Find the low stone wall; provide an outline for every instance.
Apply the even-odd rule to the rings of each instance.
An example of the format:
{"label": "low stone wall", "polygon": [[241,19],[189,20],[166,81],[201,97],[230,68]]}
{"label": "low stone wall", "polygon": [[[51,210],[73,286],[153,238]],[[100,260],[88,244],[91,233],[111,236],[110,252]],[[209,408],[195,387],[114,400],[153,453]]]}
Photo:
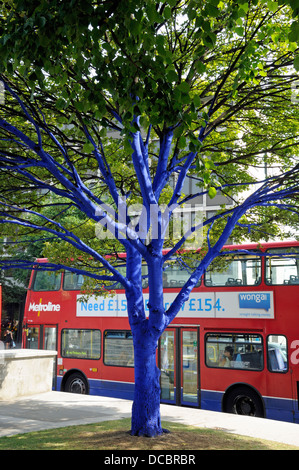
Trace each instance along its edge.
{"label": "low stone wall", "polygon": [[12,349],[10,350],[0,350],[0,400],[7,400],[18,397],[52,391],[53,369],[53,361],[57,355],[56,351]]}

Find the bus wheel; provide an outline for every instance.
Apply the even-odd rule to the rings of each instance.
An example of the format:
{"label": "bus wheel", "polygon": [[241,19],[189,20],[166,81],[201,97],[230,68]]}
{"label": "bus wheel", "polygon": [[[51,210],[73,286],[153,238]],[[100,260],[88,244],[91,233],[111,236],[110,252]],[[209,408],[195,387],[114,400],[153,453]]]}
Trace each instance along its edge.
{"label": "bus wheel", "polygon": [[260,417],[264,417],[263,407],[260,399],[258,395],[252,389],[245,387],[238,387],[231,391],[228,396],[226,400],[226,404],[225,409],[226,412],[241,415]]}
{"label": "bus wheel", "polygon": [[87,394],[88,387],[86,381],[83,376],[79,373],[73,373],[67,378],[64,389],[65,392],[80,394]]}

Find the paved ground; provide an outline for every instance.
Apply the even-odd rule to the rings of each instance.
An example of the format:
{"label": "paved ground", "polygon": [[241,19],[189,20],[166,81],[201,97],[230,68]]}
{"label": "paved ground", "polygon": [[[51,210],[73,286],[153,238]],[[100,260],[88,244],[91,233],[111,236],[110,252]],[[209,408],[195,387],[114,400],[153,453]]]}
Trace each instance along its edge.
{"label": "paved ground", "polygon": [[[131,416],[132,401],[109,398],[71,394],[60,392],[50,392],[41,394],[17,399],[10,401],[0,401],[0,437],[40,430],[81,424],[85,424]],[[278,421],[234,415],[190,408],[177,407],[163,404],[161,408],[162,419],[207,428],[220,429],[232,433],[265,439],[293,445],[299,446],[299,424],[287,423]]]}

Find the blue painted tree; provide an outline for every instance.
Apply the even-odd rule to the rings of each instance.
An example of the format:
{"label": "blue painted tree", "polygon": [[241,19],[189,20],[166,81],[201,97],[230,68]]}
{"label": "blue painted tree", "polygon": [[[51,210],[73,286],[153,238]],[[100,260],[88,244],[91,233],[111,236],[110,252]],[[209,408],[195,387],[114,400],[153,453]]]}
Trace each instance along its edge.
{"label": "blue painted tree", "polygon": [[[2,6],[2,85],[5,89],[0,112],[1,145],[0,154],[1,200],[0,222],[4,233],[12,234],[12,227],[16,227],[18,238],[48,242],[49,262],[41,267],[48,270],[69,269],[103,283],[120,283],[126,291],[129,320],[133,335],[135,367],[135,394],[132,413],[132,435],[161,435],[159,371],[155,362],[159,337],[175,317],[203,273],[218,255],[229,237],[250,235],[256,239],[272,236],[263,232],[267,223],[286,220],[296,228],[299,185],[296,151],[298,144],[298,115],[296,107],[297,27],[290,23],[290,11],[285,2],[229,2],[211,2],[171,1],[164,3],[132,1],[80,2],[53,2],[52,7],[44,0],[36,8],[29,2],[11,2]],[[166,311],[163,300],[163,270],[168,259],[180,256],[188,236],[201,229],[206,237],[204,255],[199,255],[187,281]],[[167,234],[175,210],[205,192],[212,198],[218,192],[236,197],[234,205],[189,228],[181,237],[169,241]],[[142,292],[142,262],[147,265],[149,291],[148,318],[144,308]],[[134,202],[142,202],[143,211],[135,229],[127,208]],[[12,258],[1,262],[2,268],[13,267],[30,268],[33,262]],[[189,175],[198,181],[198,191],[190,195],[183,195],[184,182]],[[93,233],[100,224],[115,237],[116,242],[99,240]],[[126,253],[125,272],[119,268],[119,258],[104,256],[121,248]],[[254,177],[250,168],[273,168],[272,176]],[[84,222],[84,233],[74,226]],[[66,257],[60,256],[65,246],[69,246]]]}

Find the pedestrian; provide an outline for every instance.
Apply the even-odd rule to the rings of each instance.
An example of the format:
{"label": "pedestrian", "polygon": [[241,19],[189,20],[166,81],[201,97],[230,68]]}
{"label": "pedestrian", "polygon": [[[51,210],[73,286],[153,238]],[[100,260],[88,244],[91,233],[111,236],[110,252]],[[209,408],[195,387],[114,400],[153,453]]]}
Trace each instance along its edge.
{"label": "pedestrian", "polygon": [[4,339],[5,349],[9,349],[13,347],[13,341],[12,332],[8,329],[7,328],[4,335]]}

